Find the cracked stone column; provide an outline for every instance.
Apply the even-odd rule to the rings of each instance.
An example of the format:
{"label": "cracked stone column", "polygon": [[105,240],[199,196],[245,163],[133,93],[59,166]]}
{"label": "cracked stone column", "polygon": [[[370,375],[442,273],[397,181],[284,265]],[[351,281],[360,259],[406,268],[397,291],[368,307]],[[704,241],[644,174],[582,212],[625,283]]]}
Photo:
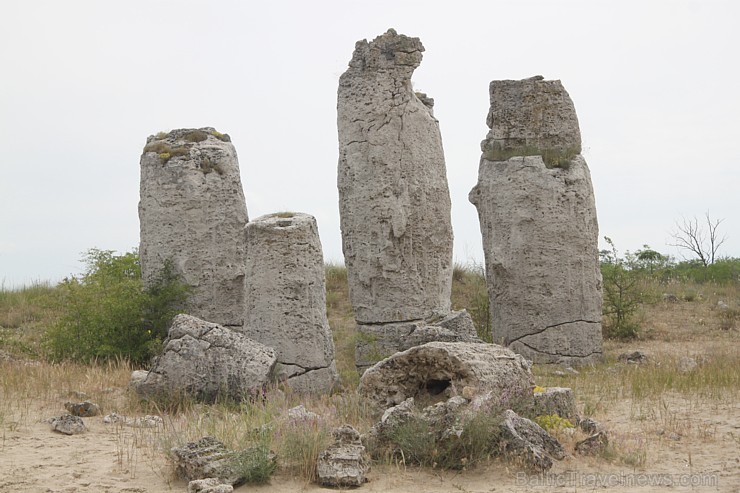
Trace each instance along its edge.
{"label": "cracked stone column", "polygon": [[547,81],[538,76],[520,81],[493,81],[490,85],[490,109],[487,120],[490,131],[481,145],[483,151],[479,167],[479,181],[468,197],[478,210],[483,240],[494,342],[506,345],[531,360],[542,363],[586,364],[602,356],[601,312],[602,290],[598,254],[598,227],[593,190],[588,166],[581,154],[581,139],[577,116],[572,102],[560,81]]}
{"label": "cracked stone column", "polygon": [[281,378],[286,379],[292,389],[302,393],[328,393],[337,381],[332,334],[328,323],[326,311],[325,276],[322,250],[316,222],[313,216],[301,213],[286,212],[262,216],[247,224],[246,293],[246,319],[244,331],[247,336],[276,350],[278,357],[278,371]]}
{"label": "cracked stone column", "polygon": [[179,129],[149,137],[140,160],[141,175],[139,211],[140,225],[140,255],[142,276],[146,285],[151,285],[160,273],[166,261],[171,261],[175,271],[193,288],[189,301],[188,313],[200,319],[226,326],[239,327],[243,325],[244,267],[246,242],[244,228],[248,221],[247,209],[241,183],[237,154],[228,136],[209,127],[198,129]]}
{"label": "cracked stone column", "polygon": [[382,350],[373,356],[358,346],[357,364],[362,367],[403,348],[403,339],[418,327],[450,315],[453,237],[450,213],[450,201],[439,122],[433,116],[433,100],[422,93],[414,93],[410,78],[420,63],[424,49],[419,39],[401,35],[391,29],[372,41],[358,41],[348,68],[339,81],[337,110],[339,146],[338,183],[343,250],[348,273],[350,297],[362,342],[371,342]]}

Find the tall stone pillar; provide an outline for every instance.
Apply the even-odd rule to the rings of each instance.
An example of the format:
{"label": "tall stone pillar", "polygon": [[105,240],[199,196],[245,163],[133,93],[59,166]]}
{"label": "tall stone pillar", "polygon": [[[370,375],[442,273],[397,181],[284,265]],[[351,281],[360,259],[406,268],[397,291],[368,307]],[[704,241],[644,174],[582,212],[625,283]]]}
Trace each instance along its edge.
{"label": "tall stone pillar", "polygon": [[247,224],[246,292],[245,296],[246,316],[244,332],[248,337],[275,349],[277,353],[279,377],[287,382],[294,390],[304,393],[325,393],[331,390],[338,378],[335,364],[333,340],[326,313],[325,275],[321,243],[315,218],[307,214],[286,212],[262,216]]}
{"label": "tall stone pillar", "polygon": [[594,197],[589,169],[581,153],[580,131],[573,103],[560,81],[547,81],[538,76],[520,81],[493,81],[490,85],[490,109],[487,120],[490,130],[482,145],[478,183],[470,193],[470,200],[478,210],[483,240],[494,342],[509,346],[515,351],[536,362],[549,363],[584,364],[600,358],[602,354],[601,312],[602,292],[598,253],[598,227]]}
{"label": "tall stone pillar", "polygon": [[239,327],[243,326],[244,286],[244,271],[246,248],[245,227],[249,219],[241,183],[237,155],[229,137],[210,128],[196,129],[179,129],[149,137],[140,161],[141,175],[139,211],[140,225],[140,254],[142,274],[145,283],[151,284],[159,274],[166,261],[171,260],[176,272],[193,288],[189,302],[188,313],[198,318],[226,326]]}
{"label": "tall stone pillar", "polygon": [[374,343],[377,354],[371,355],[366,343],[358,348],[358,366],[362,367],[404,347],[407,336],[428,324],[450,314],[453,236],[450,213],[450,200],[440,130],[432,110],[433,100],[412,89],[411,76],[420,63],[424,49],[419,39],[400,35],[392,29],[370,42],[364,40],[357,42],[348,70],[340,77],[338,93],[338,125],[339,147],[338,183],[343,250],[348,273],[350,296],[362,341]]}

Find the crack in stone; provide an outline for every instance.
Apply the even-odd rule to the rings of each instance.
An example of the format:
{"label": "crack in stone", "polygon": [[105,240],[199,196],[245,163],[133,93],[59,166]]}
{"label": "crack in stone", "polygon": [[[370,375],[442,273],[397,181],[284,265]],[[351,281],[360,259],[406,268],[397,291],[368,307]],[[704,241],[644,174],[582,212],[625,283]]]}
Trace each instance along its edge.
{"label": "crack in stone", "polygon": [[531,336],[537,335],[542,333],[552,328],[558,327],[564,325],[576,323],[582,323],[597,324],[601,322],[579,319],[577,320],[569,321],[551,325],[547,326],[542,329],[535,332],[529,333],[507,342],[507,346],[522,339]]}
{"label": "crack in stone", "polygon": [[403,324],[410,323],[425,322],[425,319],[410,319],[408,320],[402,320],[386,322],[372,322],[356,321],[358,325],[377,326],[389,325],[396,324]]}
{"label": "crack in stone", "polygon": [[528,344],[520,340],[516,340],[521,344],[540,354],[545,354],[553,356],[566,357],[584,359],[582,358],[587,358],[593,355],[600,355],[604,353],[601,351],[593,351],[585,355],[578,355],[559,353],[555,352],[555,353],[545,351],[535,348]]}

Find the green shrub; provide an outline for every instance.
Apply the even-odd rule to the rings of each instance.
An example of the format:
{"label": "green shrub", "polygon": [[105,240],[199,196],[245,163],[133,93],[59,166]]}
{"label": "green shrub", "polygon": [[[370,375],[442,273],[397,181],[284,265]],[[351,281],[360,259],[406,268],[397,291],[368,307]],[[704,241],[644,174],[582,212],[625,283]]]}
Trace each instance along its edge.
{"label": "green shrub", "polygon": [[636,320],[637,312],[643,299],[640,287],[640,275],[638,271],[630,269],[623,259],[619,258],[616,248],[610,238],[605,237],[606,242],[611,246],[611,250],[601,251],[602,257],[601,269],[603,280],[603,313],[604,317],[603,330],[605,337],[620,339],[632,339],[638,336],[640,328]]}
{"label": "green shrub", "polygon": [[270,478],[277,468],[276,456],[270,450],[271,434],[266,430],[259,430],[255,441],[251,446],[235,453],[232,460],[233,466],[246,483],[253,484],[263,484],[269,482]]}
{"label": "green shrub", "polygon": [[457,263],[453,267],[452,298],[453,309],[467,309],[474,323],[479,337],[486,342],[493,342],[488,292],[486,283],[485,268],[482,264],[470,263],[466,265]]}
{"label": "green shrub", "polygon": [[437,429],[423,418],[415,418],[397,427],[389,434],[388,438],[393,446],[393,458],[400,460],[407,464],[413,464],[429,467],[445,469],[462,469],[489,458],[499,450],[501,417],[499,413],[479,413],[457,425],[462,428],[459,437],[453,434],[440,438],[441,429]]}
{"label": "green shrub", "polygon": [[170,264],[165,263],[158,278],[147,291],[143,287],[138,255],[136,251],[114,256],[112,251],[90,249],[86,255],[87,270],[80,277],[74,276],[67,278],[60,284],[62,316],[46,333],[45,344],[49,358],[55,361],[67,359],[86,362],[116,358],[123,358],[136,363],[144,362],[158,351],[172,317],[182,309],[187,296],[188,288],[178,280]]}

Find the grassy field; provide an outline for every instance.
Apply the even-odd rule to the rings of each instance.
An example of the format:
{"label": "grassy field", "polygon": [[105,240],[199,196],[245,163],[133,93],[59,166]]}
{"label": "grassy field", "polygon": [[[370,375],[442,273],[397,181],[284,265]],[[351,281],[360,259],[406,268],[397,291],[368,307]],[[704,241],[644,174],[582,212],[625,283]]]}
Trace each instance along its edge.
{"label": "grassy field", "polygon": [[[316,455],[329,444],[331,428],[350,423],[364,433],[375,420],[355,391],[359,379],[354,367],[355,329],[348,297],[346,269],[332,264],[326,268],[328,317],[335,337],[337,365],[341,378],[340,390],[331,396],[302,398],[285,389],[274,389],[264,402],[201,404],[184,399],[166,407],[140,401],[126,389],[132,366],[123,360],[97,364],[49,363],[44,358],[43,337],[46,329],[61,313],[56,287],[40,284],[16,290],[0,289],[0,453],[10,445],[7,437],[29,430],[48,417],[61,413],[63,401],[83,395],[100,405],[104,413],[115,412],[132,416],[157,414],[166,418],[163,426],[152,430],[117,427],[112,433],[119,470],[134,476],[145,468],[169,485],[177,481],[166,458],[169,448],[211,434],[235,449],[262,444],[275,451],[280,459],[278,475],[308,482],[313,478]],[[700,448],[736,451],[740,445],[738,405],[740,382],[740,346],[738,342],[740,295],[739,283],[643,282],[644,301],[637,315],[642,335],[634,341],[605,341],[605,360],[601,364],[571,372],[560,367],[534,366],[537,385],[574,388],[581,416],[597,418],[613,431],[609,450],[584,466],[598,469],[618,466],[639,469],[672,466],[668,454],[677,439],[696,458]],[[479,268],[458,266],[453,277],[453,308],[468,308],[484,337],[489,333],[484,279]],[[316,420],[295,421],[287,418],[287,410],[300,404],[323,417]],[[638,349],[649,357],[645,364],[629,364],[617,359],[621,353]],[[568,448],[584,435],[564,429],[553,432]],[[385,458],[385,467],[399,467],[398,458]],[[736,471],[729,477],[740,479]]]}

